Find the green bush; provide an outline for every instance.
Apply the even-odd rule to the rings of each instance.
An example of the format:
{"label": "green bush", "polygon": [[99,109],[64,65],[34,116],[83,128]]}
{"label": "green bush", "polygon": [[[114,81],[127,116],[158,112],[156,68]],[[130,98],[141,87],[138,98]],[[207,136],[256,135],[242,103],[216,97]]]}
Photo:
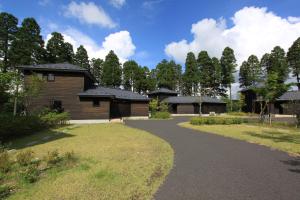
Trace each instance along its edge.
{"label": "green bush", "polygon": [[0,199],[4,199],[10,195],[10,192],[11,188],[9,186],[5,185],[0,185]]}
{"label": "green bush", "polygon": [[169,119],[170,117],[170,113],[168,112],[156,112],[152,114],[151,117],[151,118],[160,119]]}
{"label": "green bush", "polygon": [[38,168],[38,166],[34,165],[30,165],[28,166],[24,169],[25,170],[21,172],[21,174],[24,180],[25,181],[29,183],[32,183],[37,181],[39,177],[40,172]]}
{"label": "green bush", "polygon": [[7,150],[2,147],[0,147],[0,172],[4,173],[8,172],[11,166],[11,160]]}
{"label": "green bush", "polygon": [[53,112],[43,112],[43,113],[27,116],[14,116],[7,114],[1,114],[0,117],[0,139],[1,141],[5,141],[9,139],[27,135],[29,135],[47,128],[54,127],[60,125],[66,124],[70,117],[69,113],[65,112],[61,113]]}
{"label": "green bush", "polygon": [[57,150],[52,151],[48,152],[46,157],[45,158],[46,163],[50,166],[52,166],[58,164],[62,159],[59,154]]}
{"label": "green bush", "polygon": [[239,124],[247,122],[247,120],[246,119],[236,118],[217,117],[193,117],[190,121],[191,124],[194,125],[214,125],[219,124],[226,125],[235,124]]}
{"label": "green bush", "polygon": [[49,127],[53,127],[59,125],[63,125],[67,123],[67,122],[70,118],[70,116],[68,112],[56,113],[58,112],[50,112],[40,117],[42,122],[47,126]]}
{"label": "green bush", "polygon": [[4,141],[8,139],[8,138],[12,138],[20,136],[28,135],[41,130],[44,128],[44,124],[43,124],[38,116],[15,116],[9,115],[5,114],[7,115],[0,115],[0,128],[1,126],[0,133],[0,140]]}
{"label": "green bush", "polygon": [[31,164],[33,160],[34,157],[32,156],[34,155],[32,151],[30,150],[26,150],[28,151],[21,152],[17,154],[16,159],[17,163],[22,166],[26,166]]}

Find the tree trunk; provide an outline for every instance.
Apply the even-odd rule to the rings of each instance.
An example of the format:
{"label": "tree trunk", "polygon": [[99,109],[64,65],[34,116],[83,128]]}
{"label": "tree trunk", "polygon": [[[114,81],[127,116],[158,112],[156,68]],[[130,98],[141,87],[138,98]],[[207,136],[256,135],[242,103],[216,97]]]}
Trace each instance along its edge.
{"label": "tree trunk", "polygon": [[297,81],[298,92],[299,90],[300,92],[300,79],[299,74],[296,75]]}
{"label": "tree trunk", "polygon": [[17,104],[18,90],[19,86],[17,83],[16,90],[14,101],[14,105],[13,116],[16,116],[17,112]]}
{"label": "tree trunk", "polygon": [[271,104],[270,101],[268,104],[270,105],[268,107],[270,108],[268,109],[269,111],[269,125],[272,125],[272,121],[271,108]]}
{"label": "tree trunk", "polygon": [[230,95],[229,93],[230,99],[230,110],[232,113],[232,101],[231,88],[231,83],[229,86],[229,91]]}

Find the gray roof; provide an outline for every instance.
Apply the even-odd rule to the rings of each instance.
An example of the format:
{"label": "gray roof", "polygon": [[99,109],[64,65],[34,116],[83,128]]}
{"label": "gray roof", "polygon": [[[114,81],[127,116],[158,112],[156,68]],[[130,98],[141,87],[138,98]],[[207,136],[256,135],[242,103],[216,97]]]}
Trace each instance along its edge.
{"label": "gray roof", "polygon": [[104,97],[120,99],[126,100],[145,101],[149,101],[150,99],[145,96],[141,95],[137,93],[121,89],[98,86],[98,87],[90,89],[87,90],[78,94],[81,97]]}
{"label": "gray roof", "polygon": [[286,92],[276,100],[280,101],[287,101],[296,100],[300,100],[300,91],[289,91],[287,92]]}
{"label": "gray roof", "polygon": [[[169,97],[164,100],[164,101],[168,103],[179,104],[184,104],[199,103],[200,101],[200,97],[198,96],[178,96],[176,97]],[[206,96],[202,96],[201,99],[202,103],[225,103],[221,100],[216,98]]]}
{"label": "gray roof", "polygon": [[178,94],[178,92],[171,90],[170,90],[166,88],[159,88],[158,90],[152,91],[147,94],[156,94],[160,93],[171,94]]}
{"label": "gray roof", "polygon": [[96,79],[90,74],[90,73],[88,70],[76,65],[74,65],[66,62],[64,63],[45,64],[33,65],[21,65],[16,68],[29,70],[44,71],[50,71],[67,72],[77,72],[86,74],[88,77],[94,80]]}

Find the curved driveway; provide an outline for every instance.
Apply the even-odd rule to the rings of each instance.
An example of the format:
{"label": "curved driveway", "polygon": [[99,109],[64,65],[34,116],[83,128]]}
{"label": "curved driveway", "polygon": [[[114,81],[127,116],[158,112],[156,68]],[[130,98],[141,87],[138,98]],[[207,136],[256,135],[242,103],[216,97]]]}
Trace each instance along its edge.
{"label": "curved driveway", "polygon": [[207,134],[177,126],[177,123],[188,120],[189,118],[179,117],[171,120],[139,120],[125,121],[126,125],[136,128],[148,131],[164,139],[170,143],[175,152],[174,166],[164,183],[155,195],[155,199],[160,200],[247,200],[251,199],[260,200],[300,200],[300,159],[294,158],[289,156],[285,153],[257,145],[212,134]]}

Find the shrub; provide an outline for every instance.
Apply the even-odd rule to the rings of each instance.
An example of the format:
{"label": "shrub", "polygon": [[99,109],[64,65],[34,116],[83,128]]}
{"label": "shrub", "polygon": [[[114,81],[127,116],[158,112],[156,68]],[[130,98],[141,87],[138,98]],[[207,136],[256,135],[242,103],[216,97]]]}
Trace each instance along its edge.
{"label": "shrub", "polygon": [[10,190],[11,190],[9,186],[5,185],[0,185],[0,199],[4,199],[8,196],[10,195]]}
{"label": "shrub", "polygon": [[157,99],[152,99],[149,103],[149,109],[151,113],[153,113],[157,112],[158,108],[158,103]]}
{"label": "shrub", "polygon": [[26,166],[32,163],[33,159],[33,155],[34,155],[32,151],[30,150],[26,150],[28,151],[21,152],[17,154],[16,159],[18,164],[22,166]]}
{"label": "shrub", "polygon": [[66,124],[67,122],[70,118],[70,116],[68,112],[56,113],[58,112],[50,112],[48,113],[40,116],[41,120],[46,126],[50,127],[54,127],[54,126]]}
{"label": "shrub", "polygon": [[38,168],[38,166],[34,165],[30,165],[25,168],[25,169],[21,174],[24,180],[29,183],[32,183],[38,180],[38,179],[40,172]]}
{"label": "shrub", "polygon": [[6,114],[2,115],[4,114],[0,115],[0,128],[1,126],[0,133],[0,140],[5,141],[10,138],[12,138],[20,136],[28,135],[41,130],[45,127],[38,116],[14,116]]}
{"label": "shrub", "polygon": [[53,150],[55,151],[48,152],[46,157],[45,158],[46,163],[51,166],[54,165],[55,165],[61,161],[61,156],[60,158],[59,154],[57,150]]}
{"label": "shrub", "polygon": [[221,124],[226,125],[235,124],[239,124],[247,122],[247,120],[245,119],[238,118],[234,118],[216,117],[195,117],[191,119],[190,122],[193,125],[208,125]]}
{"label": "shrub", "polygon": [[77,159],[77,157],[76,157],[74,152],[72,151],[70,152],[66,152],[63,157],[63,159],[67,162],[71,162],[71,163],[76,161]]}
{"label": "shrub", "polygon": [[166,102],[162,101],[161,103],[160,101],[159,110],[161,112],[168,112],[168,104]]}
{"label": "shrub", "polygon": [[156,112],[152,114],[151,118],[160,119],[169,119],[170,117],[170,113],[168,112]]}
{"label": "shrub", "polygon": [[9,155],[7,150],[2,147],[0,147],[0,171],[4,173],[8,172],[10,168],[11,164],[10,156]]}

